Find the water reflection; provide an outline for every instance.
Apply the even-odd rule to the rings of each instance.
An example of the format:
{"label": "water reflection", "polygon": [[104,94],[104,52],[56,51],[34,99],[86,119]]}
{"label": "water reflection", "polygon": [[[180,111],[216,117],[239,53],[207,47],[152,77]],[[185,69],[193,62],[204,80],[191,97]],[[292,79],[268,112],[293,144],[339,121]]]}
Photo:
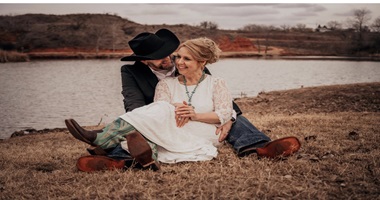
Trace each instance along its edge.
{"label": "water reflection", "polygon": [[[98,124],[100,120],[104,122],[109,122],[124,112],[121,91],[120,67],[123,63],[117,60],[66,60],[62,61],[40,61],[24,63],[8,63],[0,65],[0,138],[5,138],[15,131],[30,128],[40,129],[47,128],[65,127],[63,119],[74,118],[80,123],[84,125]],[[330,61],[309,61],[234,59],[224,59],[208,67],[213,75],[225,78],[234,96],[238,97],[243,93],[249,96],[256,96],[258,92],[297,88],[311,86],[365,82],[380,82],[380,66],[378,62]]]}
{"label": "water reflection", "polygon": [[289,89],[312,86],[355,83],[362,82],[376,82],[380,81],[380,62],[365,62],[343,61],[320,61],[316,60],[312,61],[288,60],[263,60],[241,59],[226,59],[221,62],[219,62],[209,67],[213,74],[224,77],[229,85],[235,97],[243,93],[253,97],[262,91],[268,91]]}

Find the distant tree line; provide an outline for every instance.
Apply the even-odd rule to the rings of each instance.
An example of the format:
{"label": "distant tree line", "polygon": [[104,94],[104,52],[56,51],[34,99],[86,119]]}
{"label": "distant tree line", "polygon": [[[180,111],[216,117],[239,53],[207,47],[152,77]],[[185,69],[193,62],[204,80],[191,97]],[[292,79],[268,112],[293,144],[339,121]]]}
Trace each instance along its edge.
{"label": "distant tree line", "polygon": [[[325,53],[343,55],[379,54],[380,48],[380,16],[371,23],[371,12],[364,8],[355,10],[353,16],[344,23],[331,20],[325,25],[320,25],[316,28],[311,28],[301,23],[294,26],[284,25],[280,26],[249,24],[237,30],[220,30],[217,23],[208,21],[201,22],[196,26],[182,24],[176,25],[142,25],[122,18],[114,14],[82,14],[60,15],[29,14],[17,16],[0,16],[0,49],[10,51],[27,52],[38,49],[56,49],[81,50],[85,49],[97,52],[101,50],[114,51],[129,49],[128,41],[138,33],[145,31],[153,32],[161,28],[168,28],[175,32],[182,40],[203,36],[215,39],[226,36],[232,41],[238,36],[248,38],[257,48],[260,54],[261,50],[266,54],[270,46],[275,46],[287,49],[297,49],[301,52],[309,51],[317,51]],[[317,33],[317,29],[326,31]]]}
{"label": "distant tree line", "polygon": [[[264,42],[260,42],[260,40],[256,40],[256,44],[260,53],[261,46],[264,44],[265,52],[268,48],[270,35],[275,32],[279,33],[301,33],[324,32],[335,32],[344,41],[351,44],[346,47],[350,54],[361,54],[361,52],[368,52],[372,54],[379,54],[380,50],[380,34],[375,34],[380,32],[380,17],[375,18],[371,24],[370,21],[372,18],[371,11],[366,8],[362,8],[353,10],[353,15],[344,22],[339,22],[335,20],[331,20],[325,25],[319,25],[315,28],[307,27],[305,24],[299,23],[294,26],[287,25],[285,24],[278,27],[271,25],[267,25],[249,24],[239,29],[239,31],[256,33],[260,33],[264,34]],[[218,24],[214,22],[205,21],[200,23],[199,27],[206,29],[214,30],[218,28]]]}
{"label": "distant tree line", "polygon": [[[351,18],[348,18],[346,22],[339,22],[334,20],[330,21],[322,27],[319,24],[316,29],[308,27],[304,24],[297,24],[293,27],[286,25],[282,25],[277,27],[270,25],[263,25],[251,24],[247,25],[239,30],[260,33],[265,33],[268,35],[272,32],[297,32],[310,33],[315,31],[319,32],[323,30],[324,31],[335,32],[340,35],[341,38],[347,42],[351,43],[349,49],[350,53],[355,54],[359,54],[364,51],[376,54],[379,54],[380,50],[380,29],[380,17],[377,17],[371,24],[370,21],[372,17],[371,13],[368,9],[364,8],[360,9],[355,9]],[[267,35],[266,39],[269,37]]]}
{"label": "distant tree line", "polygon": [[28,51],[32,49],[45,49],[68,48],[74,49],[77,48],[92,49],[98,52],[100,48],[105,48],[110,49],[109,45],[114,52],[118,48],[127,46],[125,39],[128,37],[124,31],[134,35],[134,31],[127,28],[133,23],[115,15],[81,14],[65,15],[61,16],[55,15],[29,14],[20,16],[0,16],[0,48],[4,50],[12,50],[16,49],[21,52]]}

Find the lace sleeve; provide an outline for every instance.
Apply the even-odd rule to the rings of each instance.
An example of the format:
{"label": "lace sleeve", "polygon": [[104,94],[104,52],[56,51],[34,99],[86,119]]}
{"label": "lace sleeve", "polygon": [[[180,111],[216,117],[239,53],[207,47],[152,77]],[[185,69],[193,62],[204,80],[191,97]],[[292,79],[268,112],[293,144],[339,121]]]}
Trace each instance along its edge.
{"label": "lace sleeve", "polygon": [[156,87],[155,91],[154,102],[159,101],[165,101],[171,103],[171,98],[169,88],[166,81],[162,80],[160,81],[159,81]]}
{"label": "lace sleeve", "polygon": [[217,114],[222,125],[231,119],[233,109],[232,102],[232,97],[228,88],[225,81],[223,79],[219,78],[215,78],[214,83],[213,97],[214,107],[215,113]]}

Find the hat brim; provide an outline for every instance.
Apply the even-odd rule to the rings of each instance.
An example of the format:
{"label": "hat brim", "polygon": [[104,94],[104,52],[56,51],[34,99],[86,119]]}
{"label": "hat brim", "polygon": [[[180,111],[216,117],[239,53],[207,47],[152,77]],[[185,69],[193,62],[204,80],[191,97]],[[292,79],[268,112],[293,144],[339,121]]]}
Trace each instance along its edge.
{"label": "hat brim", "polygon": [[140,56],[139,56],[135,54],[121,58],[121,61],[128,61],[149,60],[158,60],[166,57],[173,53],[178,47],[180,42],[178,38],[175,35],[175,34],[170,31],[166,29],[161,29],[154,33],[164,41],[164,45],[163,45],[156,51],[148,55]]}

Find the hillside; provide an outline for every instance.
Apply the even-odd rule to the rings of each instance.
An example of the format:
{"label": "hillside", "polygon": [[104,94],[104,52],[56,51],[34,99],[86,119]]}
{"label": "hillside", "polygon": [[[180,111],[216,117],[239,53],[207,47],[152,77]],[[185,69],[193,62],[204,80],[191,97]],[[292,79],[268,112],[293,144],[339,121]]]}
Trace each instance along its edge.
{"label": "hillside", "polygon": [[178,35],[181,41],[196,37],[205,36],[217,41],[221,48],[225,52],[224,56],[236,57],[259,56],[374,56],[379,56],[380,42],[380,35],[376,33],[365,33],[359,42],[355,32],[344,31],[324,32],[316,32],[308,31],[303,32],[274,30],[270,31],[250,31],[209,29],[184,24],[174,25],[142,25],[116,15],[102,14],[81,14],[59,15],[28,14],[14,16],[0,16],[0,50],[26,53],[31,59],[42,58],[102,58],[119,57],[130,52],[127,42],[139,33],[145,31],[154,32],[161,28],[168,28]]}

